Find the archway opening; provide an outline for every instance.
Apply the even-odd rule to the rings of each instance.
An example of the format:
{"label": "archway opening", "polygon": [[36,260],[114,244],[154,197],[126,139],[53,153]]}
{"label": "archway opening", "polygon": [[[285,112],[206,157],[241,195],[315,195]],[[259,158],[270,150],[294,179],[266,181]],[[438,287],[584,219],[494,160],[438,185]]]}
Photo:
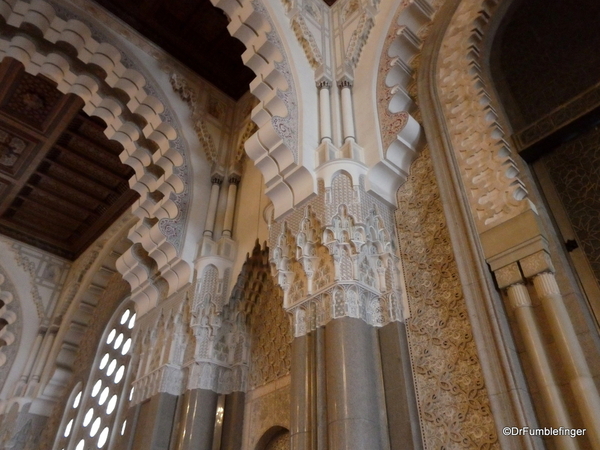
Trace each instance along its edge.
{"label": "archway opening", "polygon": [[501,19],[490,47],[490,75],[510,126],[514,145],[531,169],[558,230],[564,251],[568,254],[598,324],[600,316],[600,53],[596,50],[600,44],[600,36],[597,32],[597,22],[600,17],[600,4],[592,0],[585,0],[576,4],[562,0],[550,3],[539,0],[515,0]]}

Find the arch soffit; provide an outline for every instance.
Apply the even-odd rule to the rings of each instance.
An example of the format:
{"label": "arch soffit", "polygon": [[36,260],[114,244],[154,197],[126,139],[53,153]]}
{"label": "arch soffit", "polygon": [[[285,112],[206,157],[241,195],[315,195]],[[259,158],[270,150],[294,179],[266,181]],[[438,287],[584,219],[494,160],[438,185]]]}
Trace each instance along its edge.
{"label": "arch soffit", "polygon": [[382,153],[378,160],[369,170],[367,177],[367,187],[392,205],[396,205],[396,194],[399,188],[407,179],[411,165],[425,145],[425,136],[419,121],[420,115],[415,100],[415,76],[420,60],[420,52],[441,2],[428,0],[416,0],[411,2],[401,2],[393,12],[393,17],[381,44],[378,62],[370,77],[375,80],[375,100],[374,109],[376,109],[382,149]]}
{"label": "arch soffit", "polygon": [[419,79],[422,86],[428,86],[434,104],[438,106],[439,112],[431,117],[438,117],[439,123],[460,177],[477,231],[480,235],[533,208],[513,157],[510,143],[506,138],[497,113],[499,109],[492,94],[492,88],[488,83],[481,66],[481,56],[487,41],[485,37],[489,28],[490,18],[494,16],[499,0],[480,0],[475,2],[461,1],[451,16],[443,34],[441,44],[430,40],[429,58],[434,62],[436,68]]}
{"label": "arch soffit", "polygon": [[[184,156],[169,144],[178,137],[176,130],[161,118],[165,106],[155,97],[147,94],[144,88],[147,82],[142,74],[123,65],[120,51],[110,44],[94,40],[88,26],[76,19],[64,20],[57,16],[53,6],[43,1],[28,3],[21,0],[11,0],[0,5],[0,17],[8,24],[20,29],[18,34],[0,37],[0,58],[11,57],[23,63],[27,72],[33,75],[42,75],[54,81],[61,92],[75,94],[84,101],[84,110],[87,114],[101,118],[108,126],[104,134],[124,145],[120,160],[135,170],[129,186],[140,194],[140,198],[133,206],[133,213],[141,219],[129,231],[129,240],[142,245],[167,282],[169,295],[188,282],[191,273],[189,265],[178,256],[178,250],[164,233],[160,224],[161,219],[175,219],[181,210],[173,199],[174,194],[180,193],[186,188],[177,168],[184,163]],[[116,265],[132,288],[134,301],[144,304],[146,310],[158,300],[158,291],[152,287],[151,273],[129,249]]]}
{"label": "arch soffit", "polygon": [[296,205],[317,193],[317,184],[312,172],[302,164],[300,152],[298,93],[294,80],[294,74],[281,38],[276,31],[272,17],[260,0],[241,2],[237,0],[211,0],[213,5],[223,10],[231,20],[228,26],[229,33],[238,39],[247,47],[242,56],[243,62],[257,75],[250,85],[251,93],[260,100],[252,112],[252,120],[258,125],[258,131],[247,140],[245,146],[246,152],[261,172],[265,180],[266,193],[274,204],[276,218],[282,216]]}

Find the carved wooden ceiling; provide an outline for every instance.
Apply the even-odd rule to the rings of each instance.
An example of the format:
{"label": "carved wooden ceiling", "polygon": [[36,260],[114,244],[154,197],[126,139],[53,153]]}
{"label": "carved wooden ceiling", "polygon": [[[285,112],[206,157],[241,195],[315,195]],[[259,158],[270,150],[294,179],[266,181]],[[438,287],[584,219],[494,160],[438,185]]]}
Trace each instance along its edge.
{"label": "carved wooden ceiling", "polygon": [[249,89],[249,85],[254,77],[252,71],[243,65],[241,56],[245,49],[244,45],[238,40],[230,36],[227,28],[228,20],[222,10],[214,7],[209,0],[94,0],[99,4],[165,50],[184,64],[234,99],[238,99]]}
{"label": "carved wooden ceiling", "polygon": [[129,189],[128,181],[132,174],[132,169],[122,164],[119,158],[123,146],[107,139],[103,133],[105,126],[101,121],[89,117],[82,111],[83,101],[73,94],[62,95],[54,84],[42,77],[25,74],[22,64],[10,58],[5,58],[0,65],[0,233],[72,260],[82,253],[107,227],[133,203],[139,194]]}

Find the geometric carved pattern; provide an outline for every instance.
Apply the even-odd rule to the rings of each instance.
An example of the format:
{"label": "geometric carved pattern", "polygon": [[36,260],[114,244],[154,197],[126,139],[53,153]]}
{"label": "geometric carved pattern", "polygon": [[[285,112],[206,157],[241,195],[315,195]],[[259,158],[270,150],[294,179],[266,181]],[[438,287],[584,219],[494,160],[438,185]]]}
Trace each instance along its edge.
{"label": "geometric carved pattern", "polygon": [[[247,448],[265,448],[256,446],[258,442],[263,435],[274,427],[290,429],[290,414],[291,408],[290,389],[288,385],[274,391],[251,400],[247,405],[248,428],[249,432],[247,438]],[[289,433],[281,433],[289,438]],[[279,433],[273,438],[277,441]]]}
{"label": "geometric carved pattern", "polygon": [[290,450],[290,435],[288,430],[277,435],[270,440],[266,445],[265,450]]}
{"label": "geometric carved pattern", "polygon": [[411,315],[407,322],[411,358],[425,447],[429,449],[452,448],[486,449],[499,448],[489,401],[465,303],[443,210],[428,150],[424,150],[421,156],[412,164],[410,177],[398,192],[398,211],[396,216],[407,294]]}
{"label": "geometric carved pattern", "polygon": [[5,131],[0,130],[0,166],[4,166],[6,168],[12,168],[15,164],[25,148],[26,144],[23,140]]}
{"label": "geometric carved pattern", "polygon": [[[558,112],[554,123],[545,122],[545,132],[574,118],[560,109],[568,102],[590,88],[597,87],[600,68],[600,53],[596,50],[600,45],[600,35],[597,31],[598,18],[600,14],[600,4],[594,0],[580,0],[575,8],[568,2],[548,2],[544,0],[530,0],[520,3],[513,13],[506,16],[502,23],[502,36],[494,42],[491,58],[496,60],[499,71],[494,78],[503,77],[503,82],[496,85],[514,129],[518,132],[553,112]],[[594,96],[597,106],[600,98],[596,92]],[[538,20],[543,13],[544,20]]]}
{"label": "geometric carved pattern", "polygon": [[330,189],[320,188],[321,194],[309,202],[307,206],[287,215],[284,220],[272,224],[270,234],[272,245],[270,265],[278,284],[284,291],[284,308],[293,315],[294,336],[301,336],[337,318],[346,317],[359,318],[373,326],[380,327],[402,318],[401,296],[398,288],[397,259],[393,234],[393,216],[390,208],[365,191],[361,179],[359,186],[353,186],[351,177],[345,173],[340,173],[333,178]]}
{"label": "geometric carved pattern", "polygon": [[209,163],[217,163],[217,158],[216,147],[203,119],[200,114],[201,112],[199,107],[198,96],[197,92],[189,85],[186,79],[177,73],[173,72],[170,77],[170,82],[173,90],[179,94],[181,99],[188,104],[194,124],[194,128]]}
{"label": "geometric carved pattern", "polygon": [[18,81],[14,90],[2,108],[6,113],[17,116],[20,119],[37,128],[43,131],[47,123],[47,119],[51,119],[51,113],[63,95],[49,81],[25,73]]}
{"label": "geometric carved pattern", "polygon": [[255,304],[248,318],[250,330],[251,359],[249,384],[251,388],[257,387],[278,379],[288,374],[291,366],[291,343],[292,339],[290,322],[287,314],[283,308],[283,296],[280,288],[275,283],[266,266],[261,281],[262,282],[261,291],[254,300]]}
{"label": "geometric carved pattern", "polygon": [[238,282],[237,288],[240,295],[238,308],[245,313],[250,339],[250,368],[249,385],[251,389],[278,379],[289,373],[291,364],[291,344],[292,338],[290,321],[283,307],[283,294],[281,290],[274,282],[269,269],[268,258],[268,246],[262,249],[257,241],[251,256],[247,259],[242,271],[243,275]]}
{"label": "geometric carved pattern", "polygon": [[563,205],[567,212],[570,222],[585,253],[598,282],[600,282],[600,130],[592,129],[582,136],[559,147],[543,158],[545,164]]}

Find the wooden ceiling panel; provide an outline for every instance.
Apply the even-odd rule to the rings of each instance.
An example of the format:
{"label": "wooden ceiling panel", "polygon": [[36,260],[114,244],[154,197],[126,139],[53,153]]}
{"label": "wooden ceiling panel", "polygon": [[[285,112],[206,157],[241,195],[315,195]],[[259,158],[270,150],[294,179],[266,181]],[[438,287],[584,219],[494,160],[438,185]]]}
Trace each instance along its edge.
{"label": "wooden ceiling panel", "polygon": [[23,133],[18,133],[9,128],[0,124],[0,176],[13,179],[18,178],[25,169],[31,160],[35,147],[40,144]]}
{"label": "wooden ceiling panel", "polygon": [[222,11],[211,4],[209,0],[169,0],[95,0],[101,5],[147,38],[155,43],[212,84],[237,101],[247,91],[254,76],[253,72],[243,64],[241,56],[245,49],[244,45],[238,40],[230,36],[227,29],[228,19]]}
{"label": "wooden ceiling panel", "polygon": [[136,200],[138,194],[128,188],[128,181],[133,173],[132,169],[122,164],[119,158],[122,147],[118,142],[109,141],[103,133],[105,127],[96,119],[88,117],[82,110],[83,102],[75,96],[61,94],[47,79],[26,75],[20,63],[6,57],[0,64],[0,232],[9,236],[73,260]]}

